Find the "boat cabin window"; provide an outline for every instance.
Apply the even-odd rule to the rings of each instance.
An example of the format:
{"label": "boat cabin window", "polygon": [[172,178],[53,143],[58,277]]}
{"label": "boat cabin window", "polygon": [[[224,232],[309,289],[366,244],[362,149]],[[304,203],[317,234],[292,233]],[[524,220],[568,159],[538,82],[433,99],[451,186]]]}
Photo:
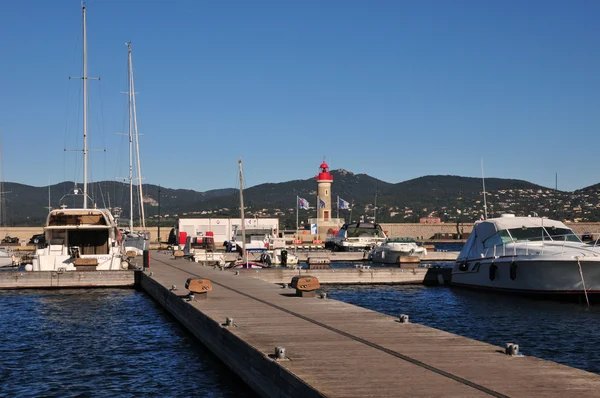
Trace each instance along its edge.
{"label": "boat cabin window", "polygon": [[109,254],[109,247],[108,243],[109,233],[109,229],[100,229],[96,230],[68,230],[68,241],[70,247],[76,246],[79,247],[79,253],[83,255],[94,255]]}
{"label": "boat cabin window", "polygon": [[346,237],[348,238],[369,237],[379,237],[383,238],[384,237],[380,230],[376,228],[354,228],[350,227],[347,229],[347,233]]}
{"label": "boat cabin window", "polygon": [[507,230],[500,230],[495,234],[486,239],[483,243],[484,247],[487,248],[495,246],[499,246],[513,241],[513,240]]}
{"label": "boat cabin window", "polygon": [[551,227],[546,227],[545,229],[552,238],[554,240],[562,241],[563,240],[575,242],[581,242],[580,238],[569,228]]}
{"label": "boat cabin window", "polygon": [[509,229],[509,233],[515,241],[558,241],[567,241],[580,242],[580,240],[569,228],[549,227],[523,227],[517,228]]}

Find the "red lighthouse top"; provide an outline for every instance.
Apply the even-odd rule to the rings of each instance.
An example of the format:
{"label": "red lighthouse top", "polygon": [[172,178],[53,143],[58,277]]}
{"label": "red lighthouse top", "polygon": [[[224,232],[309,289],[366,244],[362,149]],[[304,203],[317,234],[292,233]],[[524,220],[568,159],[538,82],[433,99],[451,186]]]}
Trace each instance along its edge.
{"label": "red lighthouse top", "polygon": [[333,177],[329,171],[329,167],[325,161],[323,161],[323,162],[320,166],[321,171],[320,172],[315,178],[316,181],[331,182],[333,181]]}

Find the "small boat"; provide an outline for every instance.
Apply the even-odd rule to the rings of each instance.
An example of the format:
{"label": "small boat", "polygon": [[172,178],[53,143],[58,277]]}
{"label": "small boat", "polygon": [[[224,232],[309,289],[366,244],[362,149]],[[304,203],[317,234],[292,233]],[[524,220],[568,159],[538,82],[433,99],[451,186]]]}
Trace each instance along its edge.
{"label": "small boat", "polygon": [[[270,266],[273,265],[277,266],[280,265],[286,266],[293,265],[298,265],[299,261],[298,257],[284,249],[275,249],[273,250],[264,251],[261,255],[258,262],[263,263]],[[285,252],[285,265],[283,264],[282,257]]]}
{"label": "small boat", "polygon": [[359,223],[344,224],[335,236],[326,239],[325,247],[329,248],[333,251],[371,251],[376,245],[385,241],[387,237],[379,224],[367,222],[357,222]]}
{"label": "small boat", "polygon": [[452,271],[451,284],[457,286],[524,294],[563,298],[568,297],[600,298],[600,247],[587,245],[569,228],[561,222],[545,218],[533,217],[516,217],[512,214],[476,222],[472,232],[457,259]]}
{"label": "small boat", "polygon": [[270,268],[269,266],[263,263],[255,261],[246,261],[242,259],[239,259],[239,260],[232,262],[227,263],[224,267],[224,268],[231,269],[259,269]]}
{"label": "small boat", "polygon": [[411,238],[388,238],[382,243],[375,246],[369,255],[369,259],[374,262],[388,264],[395,264],[399,263],[401,257],[412,257],[416,256],[418,257],[425,256],[427,253],[426,247],[419,246],[415,240]]}

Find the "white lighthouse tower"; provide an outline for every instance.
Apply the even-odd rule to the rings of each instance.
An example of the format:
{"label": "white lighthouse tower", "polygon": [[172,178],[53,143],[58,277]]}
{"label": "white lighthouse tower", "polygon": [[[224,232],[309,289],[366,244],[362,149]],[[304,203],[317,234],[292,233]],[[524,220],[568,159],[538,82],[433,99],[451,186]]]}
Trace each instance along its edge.
{"label": "white lighthouse tower", "polygon": [[317,213],[318,225],[330,224],[331,220],[331,185],[333,181],[333,177],[329,171],[329,167],[324,160],[320,166],[321,171],[315,178],[318,184]]}

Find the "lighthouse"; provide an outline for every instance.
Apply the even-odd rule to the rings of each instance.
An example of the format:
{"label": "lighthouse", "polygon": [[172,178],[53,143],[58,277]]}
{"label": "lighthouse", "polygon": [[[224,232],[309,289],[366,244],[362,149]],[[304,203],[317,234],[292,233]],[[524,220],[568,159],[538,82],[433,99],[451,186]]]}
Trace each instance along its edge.
{"label": "lighthouse", "polygon": [[320,173],[315,178],[318,184],[317,213],[317,219],[320,224],[331,222],[331,185],[333,181],[333,177],[329,171],[329,167],[324,160],[320,166]]}

